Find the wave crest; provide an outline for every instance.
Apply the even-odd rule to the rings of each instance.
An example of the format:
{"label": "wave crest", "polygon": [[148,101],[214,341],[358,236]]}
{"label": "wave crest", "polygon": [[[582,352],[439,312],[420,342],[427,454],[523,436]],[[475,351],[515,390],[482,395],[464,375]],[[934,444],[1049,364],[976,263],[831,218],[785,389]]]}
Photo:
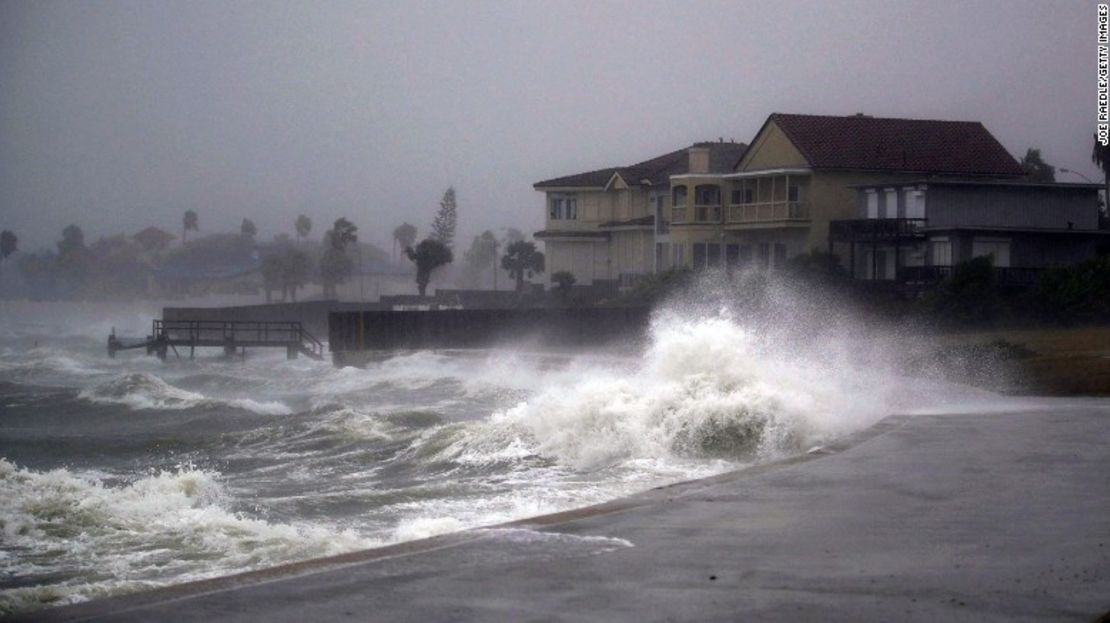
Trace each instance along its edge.
{"label": "wave crest", "polygon": [[78,397],[92,402],[104,404],[121,404],[137,410],[178,410],[200,407],[227,406],[266,415],[288,415],[292,409],[280,402],[262,402],[247,398],[241,398],[222,400],[206,397],[205,395],[181,389],[170,384],[155,375],[143,372],[137,372],[120,376],[81,391]]}

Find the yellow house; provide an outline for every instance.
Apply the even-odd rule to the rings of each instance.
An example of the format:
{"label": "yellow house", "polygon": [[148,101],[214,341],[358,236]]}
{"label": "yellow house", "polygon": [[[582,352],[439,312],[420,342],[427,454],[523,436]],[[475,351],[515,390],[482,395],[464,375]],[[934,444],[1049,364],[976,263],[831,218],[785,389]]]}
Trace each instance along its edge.
{"label": "yellow house", "polygon": [[[749,145],[731,142],[699,143],[629,167],[614,167],[538,182],[533,187],[546,194],[546,225],[535,237],[545,242],[548,272],[571,271],[579,285],[608,284],[626,286],[645,275],[674,267],[703,268],[728,267],[780,268],[790,257],[826,248],[841,255],[842,266],[855,259],[863,265],[877,265],[876,258],[852,258],[831,243],[829,223],[858,217],[857,189],[866,185],[880,190],[885,214],[903,216],[924,208],[924,195],[914,190],[931,181],[1013,179],[1025,174],[1021,166],[979,122],[879,118],[862,115],[838,116],[771,114]],[[893,264],[925,262],[923,257],[899,257]]]}
{"label": "yellow house", "polygon": [[858,216],[857,186],[878,184],[898,202],[907,200],[900,186],[913,180],[1015,178],[1024,173],[1020,165],[979,122],[966,122],[878,118],[861,115],[841,116],[775,114],[767,119],[732,172],[714,177],[691,172],[672,176],[671,246],[681,265],[695,268],[736,265],[775,268],[794,255],[829,248],[829,222]]}
{"label": "yellow house", "polygon": [[545,228],[534,235],[545,244],[547,280],[557,272],[566,271],[575,275],[575,284],[603,287],[628,287],[645,276],[671,267],[675,260],[670,248],[668,226],[672,205],[671,178],[695,172],[718,176],[732,172],[747,146],[743,144],[721,141],[700,143],[628,166],[607,168],[551,179],[534,184],[535,189],[545,193]]}

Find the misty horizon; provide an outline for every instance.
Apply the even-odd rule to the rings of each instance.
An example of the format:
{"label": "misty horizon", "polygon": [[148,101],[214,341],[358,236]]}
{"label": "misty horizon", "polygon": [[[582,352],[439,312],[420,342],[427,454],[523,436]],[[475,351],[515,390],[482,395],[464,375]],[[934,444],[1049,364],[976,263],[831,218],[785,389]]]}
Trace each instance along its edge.
{"label": "misty horizon", "polygon": [[[705,140],[749,141],[770,113],[852,114],[981,121],[1015,158],[1036,147],[1048,163],[1097,179],[1100,174],[1089,158],[1095,110],[1094,4],[983,3],[972,6],[846,2],[832,6],[635,3],[529,5],[521,3],[413,4],[34,3],[8,2],[0,8],[0,192],[1,226],[16,231],[23,251],[53,247],[65,225],[81,225],[89,239],[156,226],[179,236],[183,211],[199,213],[201,234],[237,230],[244,217],[258,224],[260,240],[291,231],[297,214],[313,217],[316,237],[337,217],[351,218],[363,239],[388,249],[392,230],[406,220],[425,234],[446,188],[453,185],[459,196],[459,245],[483,230],[516,227],[530,233],[542,227],[544,197],[531,188],[539,180],[609,166],[626,165]],[[1058,173],[1058,181],[1082,182],[1079,175]]]}

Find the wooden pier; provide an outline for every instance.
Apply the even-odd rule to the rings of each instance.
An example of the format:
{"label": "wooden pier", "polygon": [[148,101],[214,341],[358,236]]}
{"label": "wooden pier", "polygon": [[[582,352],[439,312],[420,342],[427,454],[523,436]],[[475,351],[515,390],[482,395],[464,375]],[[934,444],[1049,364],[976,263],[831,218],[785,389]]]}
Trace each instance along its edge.
{"label": "wooden pier", "polygon": [[239,352],[245,353],[247,348],[285,348],[289,359],[294,359],[301,354],[317,360],[323,360],[324,348],[322,343],[295,321],[225,321],[203,320],[156,320],[152,320],[152,333],[145,338],[134,340],[118,338],[114,333],[108,337],[108,353],[111,358],[120,350],[145,349],[147,355],[155,355],[165,362],[170,351],[180,358],[181,354],[177,347],[189,349],[189,359],[193,358],[197,347],[220,347],[229,357]]}

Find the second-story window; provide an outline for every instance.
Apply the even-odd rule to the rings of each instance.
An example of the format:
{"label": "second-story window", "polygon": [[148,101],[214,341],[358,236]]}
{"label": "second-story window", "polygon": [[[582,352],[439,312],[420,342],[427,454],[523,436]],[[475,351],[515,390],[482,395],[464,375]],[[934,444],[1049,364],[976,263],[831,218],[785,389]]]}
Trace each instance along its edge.
{"label": "second-story window", "polygon": [[687,186],[676,186],[673,190],[673,207],[677,208],[686,206],[687,194]]}
{"label": "second-story window", "polygon": [[557,194],[550,197],[549,220],[577,220],[577,196],[568,194]]}
{"label": "second-story window", "polygon": [[731,193],[731,204],[736,205],[749,204],[754,202],[754,189],[747,187],[745,188],[741,188],[733,189]]}
{"label": "second-story window", "polygon": [[709,206],[720,205],[720,187],[715,185],[698,185],[695,190],[696,199],[695,201],[696,205],[704,205]]}

